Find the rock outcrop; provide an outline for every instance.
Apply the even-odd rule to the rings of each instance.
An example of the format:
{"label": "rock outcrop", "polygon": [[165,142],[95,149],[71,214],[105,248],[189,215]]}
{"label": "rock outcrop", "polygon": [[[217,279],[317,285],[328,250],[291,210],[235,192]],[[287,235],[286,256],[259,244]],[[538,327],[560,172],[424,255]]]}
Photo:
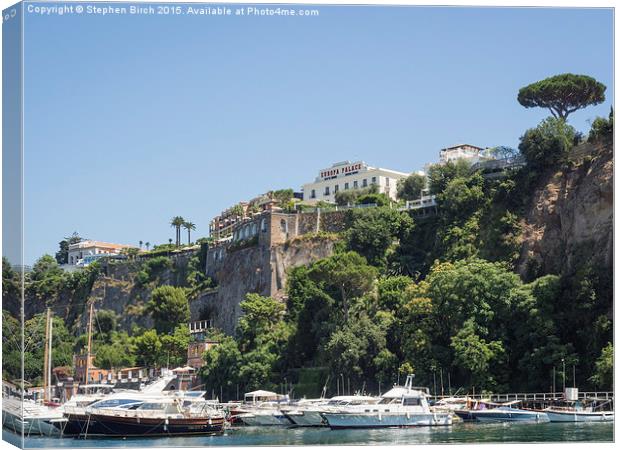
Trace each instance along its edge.
{"label": "rock outcrop", "polygon": [[590,148],[585,157],[580,158],[573,168],[549,174],[543,178],[539,188],[532,194],[531,205],[523,221],[522,247],[517,269],[519,273],[526,276],[530,272],[561,274],[571,274],[580,264],[591,263],[602,267],[611,268],[613,261],[613,152],[608,148]]}

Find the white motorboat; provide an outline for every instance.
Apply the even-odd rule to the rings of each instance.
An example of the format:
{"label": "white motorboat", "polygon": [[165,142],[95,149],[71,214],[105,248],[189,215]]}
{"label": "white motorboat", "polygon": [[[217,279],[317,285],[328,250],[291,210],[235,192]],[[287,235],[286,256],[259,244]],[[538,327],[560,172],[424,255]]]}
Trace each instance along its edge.
{"label": "white motorboat", "polygon": [[327,423],[321,414],[335,407],[342,407],[352,405],[371,404],[379,402],[380,398],[360,395],[352,396],[337,396],[330,399],[306,400],[298,402],[282,409],[282,411],[296,426],[309,427],[327,426]]}
{"label": "white motorboat", "polygon": [[282,395],[274,392],[262,390],[257,390],[245,394],[243,403],[230,409],[231,419],[233,421],[241,420],[245,424],[251,426],[293,425],[292,423],[281,410],[281,406],[289,404],[289,399],[288,395]]}
{"label": "white motorboat", "polygon": [[274,402],[265,402],[257,405],[244,408],[245,412],[235,415],[245,424],[251,426],[262,426],[285,425],[292,425],[293,423],[281,410],[281,404]]}
{"label": "white motorboat", "polygon": [[27,436],[34,435],[44,435],[51,436],[58,435],[59,431],[53,424],[64,421],[63,415],[59,408],[52,408],[34,402],[30,400],[12,397],[3,397],[2,402],[2,421],[3,427],[16,433]]}
{"label": "white motorboat", "polygon": [[545,412],[551,422],[610,422],[614,421],[614,411],[601,411],[597,412],[593,411],[586,411],[546,409]]}
{"label": "white motorboat", "polygon": [[452,414],[431,411],[428,402],[428,388],[413,388],[413,375],[409,375],[404,386],[395,387],[381,396],[381,400],[375,404],[365,404],[331,408],[322,414],[331,429],[350,428],[396,428],[422,426],[452,425]]}

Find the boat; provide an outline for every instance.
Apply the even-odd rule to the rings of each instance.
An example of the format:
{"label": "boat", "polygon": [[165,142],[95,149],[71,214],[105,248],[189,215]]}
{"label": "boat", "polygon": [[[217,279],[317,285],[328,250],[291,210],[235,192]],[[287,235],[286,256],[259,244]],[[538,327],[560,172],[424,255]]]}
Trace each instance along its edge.
{"label": "boat", "polygon": [[162,396],[158,399],[146,400],[130,406],[106,407],[90,409],[87,412],[90,422],[94,425],[93,432],[86,430],[84,437],[95,435],[127,437],[134,436],[146,436],[215,435],[222,434],[226,424],[224,413],[213,406],[213,404],[201,398],[184,399],[179,396]]}
{"label": "boat", "polygon": [[12,397],[4,397],[2,400],[2,424],[4,428],[18,434],[26,436],[37,435],[54,436],[59,435],[59,430],[55,425],[64,422],[63,413],[57,408],[52,408],[35,402],[31,400]]}
{"label": "boat", "polygon": [[283,407],[281,410],[294,425],[302,427],[311,427],[328,426],[321,413],[327,412],[330,408],[352,405],[368,404],[377,403],[381,398],[358,395],[353,396],[337,396],[330,399],[321,399],[303,400],[290,405],[289,407]]}
{"label": "boat", "polygon": [[531,422],[540,423],[549,422],[550,420],[546,412],[542,411],[518,408],[517,405],[521,404],[521,400],[516,400],[509,402],[500,404],[496,404],[489,402],[478,402],[476,409],[469,409],[455,410],[454,413],[465,421],[490,422]]}
{"label": "boat", "polygon": [[425,426],[452,425],[451,413],[431,412],[428,401],[429,393],[428,388],[413,387],[413,375],[408,375],[405,386],[396,386],[381,396],[381,400],[377,403],[370,403],[332,408],[322,414],[331,429],[356,428],[399,428]]}
{"label": "boat", "polygon": [[613,404],[611,400],[590,398],[591,399],[574,400],[572,401],[566,400],[558,404],[550,405],[542,410],[548,415],[551,422],[614,422],[614,412],[611,408]]}
{"label": "boat", "polygon": [[294,423],[281,411],[281,407],[289,403],[289,399],[288,395],[277,394],[271,391],[257,390],[245,394],[243,403],[235,406],[230,411],[232,421],[240,421],[244,424],[250,426],[292,425]]}
{"label": "boat", "polygon": [[[144,387],[141,391],[120,389],[114,389],[113,385],[99,384],[91,384],[80,386],[77,394],[64,404],[60,409],[65,420],[53,423],[63,435],[80,435],[86,432],[94,433],[98,432],[96,424],[92,423],[86,409],[109,408],[115,407],[126,408],[148,399],[157,398],[164,393],[164,389],[173,377],[166,375]],[[200,395],[200,393],[193,394]]]}

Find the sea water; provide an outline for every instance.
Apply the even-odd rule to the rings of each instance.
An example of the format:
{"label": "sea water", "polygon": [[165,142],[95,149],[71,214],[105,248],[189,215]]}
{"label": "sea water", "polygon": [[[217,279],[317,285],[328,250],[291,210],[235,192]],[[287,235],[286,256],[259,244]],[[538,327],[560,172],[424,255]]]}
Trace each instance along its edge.
{"label": "sea water", "polygon": [[[309,445],[384,444],[419,444],[535,442],[613,442],[613,423],[607,423],[545,423],[541,424],[509,423],[488,424],[466,423],[459,423],[443,427],[421,427],[405,429],[378,429],[332,430],[325,428],[249,427],[238,427],[227,430],[223,436],[168,437],[144,438],[97,438],[77,439],[70,437],[59,438],[45,437],[31,437],[24,440],[25,448],[45,448],[160,447],[248,446],[257,445]],[[19,446],[22,437],[3,429],[3,439]]]}

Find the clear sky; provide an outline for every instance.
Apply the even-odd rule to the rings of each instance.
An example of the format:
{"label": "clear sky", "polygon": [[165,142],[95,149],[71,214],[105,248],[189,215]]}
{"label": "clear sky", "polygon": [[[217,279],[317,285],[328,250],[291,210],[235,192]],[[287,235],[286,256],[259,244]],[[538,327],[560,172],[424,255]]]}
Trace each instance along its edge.
{"label": "clear sky", "polygon": [[41,254],[56,252],[59,240],[75,231],[88,238],[137,245],[139,240],[159,245],[175,235],[168,221],[177,214],[198,224],[194,237],[208,236],[208,221],[222,209],[271,189],[296,188],[314,179],[318,171],[336,161],[361,159],[372,165],[410,172],[438,159],[438,149],[458,143],[517,146],[521,134],[549,114],[545,110],[525,109],[516,102],[518,88],[548,76],[566,72],[589,74],[608,86],[606,103],[573,114],[568,121],[584,133],[595,116],[608,114],[613,96],[613,18],[611,9],[514,9],[391,7],[318,7],[319,17],[257,17],[86,15],[41,16],[25,13],[25,263],[32,264]]}

